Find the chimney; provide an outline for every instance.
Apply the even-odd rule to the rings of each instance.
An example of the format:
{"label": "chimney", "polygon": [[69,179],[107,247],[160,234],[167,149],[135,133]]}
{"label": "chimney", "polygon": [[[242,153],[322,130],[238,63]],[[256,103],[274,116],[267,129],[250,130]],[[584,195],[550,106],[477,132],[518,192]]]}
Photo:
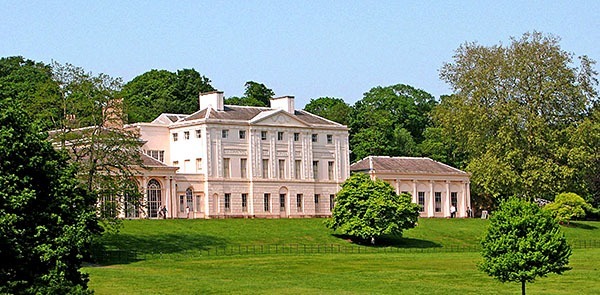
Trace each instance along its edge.
{"label": "chimney", "polygon": [[284,97],[272,98],[270,100],[270,104],[272,109],[282,109],[287,112],[293,114],[294,114],[295,109],[294,102],[294,96],[282,96]]}
{"label": "chimney", "polygon": [[211,91],[213,92],[201,93],[200,92],[199,98],[199,102],[200,110],[205,109],[211,106],[211,108],[216,110],[219,111],[223,111],[224,109],[224,102],[223,92],[221,91]]}
{"label": "chimney", "polygon": [[109,99],[107,103],[103,108],[103,126],[109,128],[122,129],[124,124],[123,117],[123,104],[121,98]]}

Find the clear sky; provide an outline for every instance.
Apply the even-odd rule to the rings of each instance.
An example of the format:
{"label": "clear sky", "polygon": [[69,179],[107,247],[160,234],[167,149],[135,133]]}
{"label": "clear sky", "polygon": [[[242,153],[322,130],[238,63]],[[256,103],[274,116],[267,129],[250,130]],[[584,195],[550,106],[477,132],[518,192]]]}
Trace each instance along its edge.
{"label": "clear sky", "polygon": [[276,95],[295,95],[297,108],[303,107],[310,99],[325,96],[339,97],[352,104],[373,87],[403,83],[422,89],[436,96],[450,93],[449,87],[439,79],[438,71],[444,62],[450,62],[457,47],[464,42],[475,41],[483,45],[508,44],[510,36],[520,37],[523,33],[535,30],[560,36],[562,48],[577,55],[586,55],[600,61],[600,1],[292,1],[0,1],[0,57],[19,55],[36,61],[70,63],[90,71],[123,78],[124,82],[152,69],[178,70],[184,68],[194,68],[212,80],[212,85],[229,96],[242,96],[245,82],[251,80],[263,83],[274,90]]}

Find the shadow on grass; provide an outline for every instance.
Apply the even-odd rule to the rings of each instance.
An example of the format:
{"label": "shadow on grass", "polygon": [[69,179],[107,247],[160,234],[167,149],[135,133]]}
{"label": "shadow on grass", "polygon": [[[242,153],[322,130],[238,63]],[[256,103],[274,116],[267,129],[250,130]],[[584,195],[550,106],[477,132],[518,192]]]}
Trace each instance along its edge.
{"label": "shadow on grass", "polygon": [[563,226],[568,227],[574,227],[589,230],[594,230],[598,228],[596,226],[583,223],[576,222],[572,222],[569,224],[563,224]]}
{"label": "shadow on grass", "polygon": [[[441,248],[443,245],[428,240],[424,240],[411,238],[407,238],[398,236],[383,236],[376,239],[374,247],[393,247],[397,248],[410,249]],[[363,239],[352,237],[345,235],[333,234],[335,237],[346,240],[359,245],[370,246],[372,241]]]}

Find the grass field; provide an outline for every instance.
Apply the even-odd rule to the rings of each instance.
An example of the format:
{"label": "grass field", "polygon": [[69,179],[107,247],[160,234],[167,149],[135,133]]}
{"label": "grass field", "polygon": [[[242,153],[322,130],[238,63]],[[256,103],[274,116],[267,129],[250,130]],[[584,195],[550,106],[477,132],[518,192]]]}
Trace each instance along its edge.
{"label": "grass field", "polygon": [[[85,267],[83,271],[90,274],[90,287],[100,294],[331,294],[514,294],[520,291],[520,284],[501,284],[477,270],[476,265],[481,258],[477,252],[451,252],[435,251],[451,247],[476,247],[489,221],[476,219],[421,219],[417,228],[406,231],[403,238],[388,238],[381,241],[380,247],[394,249],[431,249],[425,253],[416,252],[352,254],[277,254],[214,256],[198,255],[199,249],[245,245],[282,244],[327,244],[352,245],[348,240],[336,236],[322,225],[323,219],[302,219],[256,220],[230,219],[226,220],[144,220],[126,221],[120,234],[104,237],[104,243],[108,248],[136,250],[142,253],[163,253],[146,259],[129,263]],[[575,249],[571,261],[572,270],[561,276],[553,275],[528,285],[529,294],[596,294],[600,287],[600,249]],[[600,223],[581,222],[575,227],[562,228],[570,242],[600,239]]]}

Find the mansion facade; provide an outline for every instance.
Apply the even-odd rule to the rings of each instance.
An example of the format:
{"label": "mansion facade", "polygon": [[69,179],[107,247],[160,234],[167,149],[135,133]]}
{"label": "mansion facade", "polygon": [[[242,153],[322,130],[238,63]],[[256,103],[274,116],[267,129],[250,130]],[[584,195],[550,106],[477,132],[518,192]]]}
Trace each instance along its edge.
{"label": "mansion facade", "polygon": [[162,114],[151,122],[126,125],[126,129],[136,131],[144,143],[142,159],[147,168],[140,171],[139,182],[144,188],[144,208],[124,208],[121,216],[127,218],[162,218],[162,207],[166,208],[166,218],[211,218],[244,217],[276,218],[330,216],[334,197],[350,173],[348,127],[295,108],[294,97],[288,96],[271,99],[271,107],[255,107],[224,105],[223,91],[199,94],[200,110],[190,115],[176,114]]}

